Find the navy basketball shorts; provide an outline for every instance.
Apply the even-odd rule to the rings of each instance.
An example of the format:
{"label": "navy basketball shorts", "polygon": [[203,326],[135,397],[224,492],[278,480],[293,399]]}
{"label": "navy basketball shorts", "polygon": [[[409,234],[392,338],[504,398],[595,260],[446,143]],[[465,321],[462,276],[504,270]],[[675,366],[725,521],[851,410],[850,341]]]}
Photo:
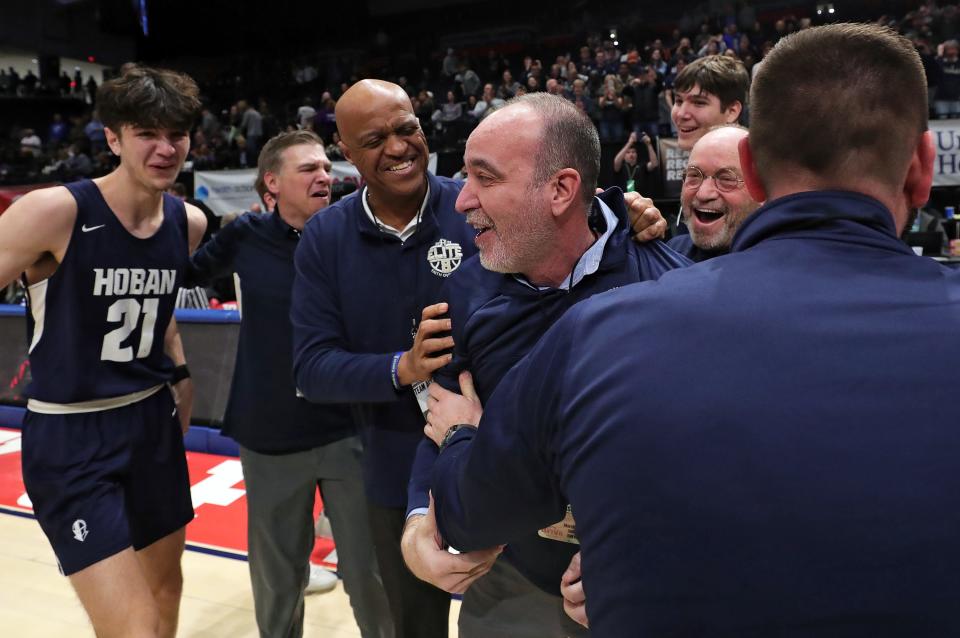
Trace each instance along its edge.
{"label": "navy basketball shorts", "polygon": [[171,392],[165,387],[149,397],[131,405],[104,411],[56,415],[26,412],[22,435],[22,471],[25,486],[36,516],[54,551],[65,575],[70,575],[130,547],[140,550],[185,526],[193,517],[189,480],[182,435]]}

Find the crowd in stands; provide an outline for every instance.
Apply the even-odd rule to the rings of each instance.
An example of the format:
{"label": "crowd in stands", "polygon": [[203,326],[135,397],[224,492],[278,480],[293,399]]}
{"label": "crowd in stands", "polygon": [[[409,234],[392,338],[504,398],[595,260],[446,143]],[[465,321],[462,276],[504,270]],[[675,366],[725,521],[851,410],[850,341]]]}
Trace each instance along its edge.
{"label": "crowd in stands", "polygon": [[[810,27],[817,17],[788,15],[760,21],[748,1],[707,4],[687,12],[668,35],[646,37],[628,34],[595,33],[573,51],[540,50],[511,58],[491,49],[486,56],[469,56],[451,48],[438,55],[439,68],[424,67],[420,76],[412,81],[403,75],[384,76],[406,88],[433,151],[458,152],[476,124],[510,97],[540,90],[564,96],[586,112],[596,124],[602,142],[620,147],[631,135],[640,140],[644,133],[655,143],[660,136],[675,136],[671,119],[674,77],[693,60],[713,53],[736,58],[751,73],[777,41],[790,33]],[[192,147],[187,166],[200,170],[255,167],[260,146],[278,131],[296,128],[313,129],[324,141],[331,160],[343,159],[336,144],[335,100],[361,76],[339,69],[333,71],[303,57],[289,63],[289,83],[301,96],[281,101],[262,98],[260,86],[234,87],[248,98],[225,104],[209,103],[192,135]],[[91,105],[86,115],[55,119],[44,132],[14,125],[6,130],[0,149],[0,183],[63,181],[104,174],[114,167],[92,101],[97,86],[92,76],[86,83],[62,73],[60,95],[83,99]],[[901,18],[882,16],[876,21],[893,27],[913,40],[926,67],[932,117],[960,117],[960,45],[956,40],[960,19],[958,6],[929,0]],[[36,76],[29,72],[23,79],[12,69],[0,72],[0,95],[30,95],[39,90]],[[741,121],[748,124],[748,112]]]}

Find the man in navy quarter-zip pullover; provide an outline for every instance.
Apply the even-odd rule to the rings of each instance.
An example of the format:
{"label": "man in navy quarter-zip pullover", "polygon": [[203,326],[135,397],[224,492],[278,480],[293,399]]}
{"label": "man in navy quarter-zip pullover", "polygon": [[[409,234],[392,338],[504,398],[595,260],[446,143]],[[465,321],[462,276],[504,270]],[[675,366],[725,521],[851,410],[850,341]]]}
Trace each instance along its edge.
{"label": "man in navy quarter-zip pullover", "polygon": [[[484,120],[467,141],[465,160],[468,178],[456,206],[478,232],[479,255],[468,260],[450,279],[443,293],[449,304],[455,345],[453,362],[436,373],[434,382],[456,389],[458,371],[470,369],[479,395],[486,399],[503,376],[571,305],[596,293],[660,276],[663,272],[692,263],[657,241],[640,245],[632,241],[622,192],[616,188],[594,198],[601,149],[594,124],[566,99],[541,93],[517,98]],[[565,615],[559,592],[560,578],[578,546],[538,535],[536,531],[512,539],[489,574],[464,576],[458,559],[436,544],[434,520],[427,516],[429,476],[437,447],[425,438],[421,443],[414,466],[403,545],[405,560],[417,576],[464,596],[459,618],[459,635],[464,638],[559,638],[586,633]]]}
{"label": "man in navy quarter-zip pullover", "polygon": [[[310,401],[330,403],[349,402],[364,445],[363,467],[372,533],[398,638],[447,636],[449,594],[414,577],[404,564],[399,545],[406,514],[406,490],[417,445],[422,438],[423,416],[411,387],[450,361],[451,338],[434,336],[438,330],[449,330],[450,324],[440,292],[445,281],[475,251],[473,230],[454,207],[463,183],[427,173],[427,145],[407,94],[398,85],[377,80],[362,80],[348,90],[337,104],[337,120],[344,156],[355,165],[366,183],[361,190],[333,205],[307,223],[296,256],[296,271],[291,312],[294,334],[294,367],[297,386]],[[660,236],[666,225],[657,211],[638,197],[630,206],[644,237]],[[483,572],[492,564],[497,551],[484,551],[461,556],[465,571]]]}
{"label": "man in navy quarter-zip pullover", "polygon": [[[836,24],[801,31],[780,41],[759,69],[751,92],[751,130],[739,146],[743,178],[754,200],[767,202],[739,228],[730,254],[589,299],[569,310],[495,389],[477,429],[431,414],[428,432],[440,445],[432,486],[438,528],[445,540],[461,550],[489,547],[561,520],[570,503],[582,552],[583,583],[591,632],[598,638],[645,635],[893,637],[958,635],[960,492],[960,442],[954,389],[946,383],[960,354],[960,340],[929,338],[929,326],[955,327],[960,319],[960,273],[914,254],[897,237],[929,195],[936,152],[927,125],[926,87],[920,58],[909,41],[888,28],[862,24]],[[899,93],[895,104],[886,98],[894,85]]]}
{"label": "man in navy quarter-zip pullover", "polygon": [[454,210],[460,183],[427,173],[428,149],[408,97],[396,84],[366,79],[351,87],[337,104],[337,120],[344,156],[355,165],[366,183],[361,190],[335,204],[308,222],[296,254],[296,273],[291,311],[294,334],[294,367],[297,386],[310,401],[352,404],[353,417],[364,445],[363,468],[372,535],[398,638],[447,636],[449,595],[413,577],[403,564],[399,548],[410,468],[424,422],[410,384],[428,378],[450,355],[435,357],[426,368],[413,367],[416,360],[408,351],[437,352],[452,345],[449,339],[427,338],[428,331],[416,329],[421,320],[447,322],[437,318],[446,308],[438,305],[441,285],[473,252],[472,231]]}
{"label": "man in navy quarter-zip pullover", "polygon": [[330,194],[329,162],[320,139],[310,130],[279,134],[265,144],[258,160],[258,178],[277,205],[269,214],[246,213],[224,227],[191,258],[191,275],[200,281],[235,272],[242,319],[235,370],[222,431],[239,442],[249,510],[248,538],[250,571],[258,627],[262,636],[299,636],[303,633],[304,596],[314,535],[313,510],[318,486],[337,541],[338,567],[363,638],[392,638],[392,621],[378,572],[368,524],[361,469],[361,445],[346,405],[317,405],[298,396],[293,378],[290,303],[294,274],[293,256],[306,221],[329,203]]}

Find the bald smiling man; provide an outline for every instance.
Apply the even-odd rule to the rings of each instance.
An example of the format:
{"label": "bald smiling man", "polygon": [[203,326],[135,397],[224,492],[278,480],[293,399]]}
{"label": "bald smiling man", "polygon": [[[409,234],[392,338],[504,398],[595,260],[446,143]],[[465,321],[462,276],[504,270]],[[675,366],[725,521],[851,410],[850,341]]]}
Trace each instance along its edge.
{"label": "bald smiling man", "polygon": [[[451,346],[450,338],[429,338],[433,328],[445,326],[445,305],[438,305],[442,283],[474,251],[473,232],[454,208],[461,184],[427,172],[428,148],[408,96],[399,86],[378,80],[363,80],[349,89],[337,104],[336,113],[343,155],[356,166],[366,185],[357,193],[338,202],[308,223],[296,255],[296,278],[291,315],[294,328],[296,384],[310,401],[352,403],[353,416],[364,444],[364,476],[372,532],[398,638],[447,636],[449,594],[413,577],[403,564],[399,543],[404,522],[407,482],[424,423],[411,384],[430,378],[432,371],[448,362],[449,355],[412,357],[412,353],[438,353]],[[429,321],[418,331],[421,320]]]}

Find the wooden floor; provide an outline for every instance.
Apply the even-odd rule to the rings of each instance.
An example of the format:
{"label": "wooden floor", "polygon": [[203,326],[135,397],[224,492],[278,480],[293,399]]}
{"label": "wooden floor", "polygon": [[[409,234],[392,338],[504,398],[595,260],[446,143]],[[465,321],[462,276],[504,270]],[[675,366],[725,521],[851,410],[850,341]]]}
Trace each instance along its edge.
{"label": "wooden floor", "polygon": [[[66,578],[60,576],[52,552],[35,520],[0,513],[0,632],[4,636],[23,638],[88,638],[94,635],[83,611]],[[181,607],[179,636],[205,638],[253,638],[257,636],[246,562],[187,551],[183,560],[185,584]],[[331,593],[307,596],[304,637],[355,638],[360,636],[341,584]],[[451,638],[456,636],[455,620],[459,610],[459,602],[454,601],[451,610]]]}

